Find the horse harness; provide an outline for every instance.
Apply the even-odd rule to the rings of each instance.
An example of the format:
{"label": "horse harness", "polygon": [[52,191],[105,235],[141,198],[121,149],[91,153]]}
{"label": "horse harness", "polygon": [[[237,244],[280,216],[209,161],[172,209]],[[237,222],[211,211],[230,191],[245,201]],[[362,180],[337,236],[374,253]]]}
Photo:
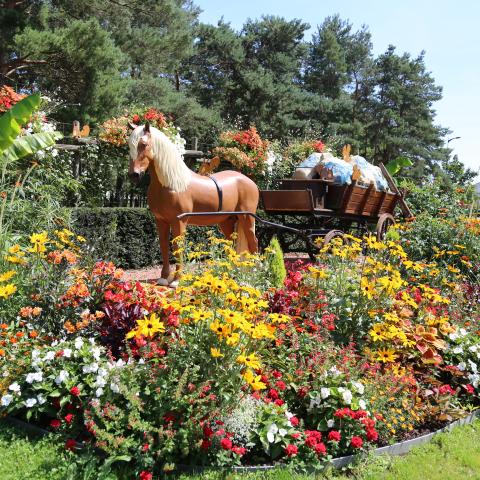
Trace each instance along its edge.
{"label": "horse harness", "polygon": [[217,181],[213,176],[209,176],[209,177],[214,183],[216,187],[218,195],[219,203],[218,210],[216,211],[222,211],[223,197],[223,192],[222,188]]}

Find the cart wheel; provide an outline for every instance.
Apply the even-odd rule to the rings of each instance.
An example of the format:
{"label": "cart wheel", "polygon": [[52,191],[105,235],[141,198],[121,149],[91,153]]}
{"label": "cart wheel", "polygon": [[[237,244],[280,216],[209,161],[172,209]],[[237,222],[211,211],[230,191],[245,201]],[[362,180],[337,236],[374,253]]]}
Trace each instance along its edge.
{"label": "cart wheel", "polygon": [[395,219],[391,214],[387,213],[383,213],[379,217],[376,228],[376,235],[377,241],[381,241],[384,239],[387,232],[389,228],[395,224]]}
{"label": "cart wheel", "polygon": [[325,246],[329,244],[333,239],[337,238],[341,238],[345,244],[346,241],[344,232],[340,230],[330,230],[325,236],[323,240],[323,246]]}

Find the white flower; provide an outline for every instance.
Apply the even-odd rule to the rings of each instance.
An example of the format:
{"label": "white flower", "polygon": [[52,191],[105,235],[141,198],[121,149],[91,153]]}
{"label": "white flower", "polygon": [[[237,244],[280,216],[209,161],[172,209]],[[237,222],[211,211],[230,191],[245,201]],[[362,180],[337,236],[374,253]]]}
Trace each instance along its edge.
{"label": "white flower", "polygon": [[477,365],[476,363],[469,359],[468,358],[468,362],[473,373],[477,373]]}
{"label": "white flower", "polygon": [[33,398],[29,398],[24,402],[26,407],[29,408],[30,408],[37,404],[37,399]]}
{"label": "white flower", "polygon": [[320,405],[321,401],[320,397],[316,397],[316,398],[310,400],[310,404],[308,409],[309,411],[316,407]]}
{"label": "white flower", "polygon": [[460,346],[458,346],[454,348],[453,351],[454,354],[458,354],[463,353],[463,348]]}
{"label": "white flower", "polygon": [[70,358],[72,353],[72,350],[69,348],[65,348],[63,351],[63,356],[66,358]]}
{"label": "white flower", "polygon": [[366,410],[366,404],[365,400],[361,399],[359,402],[359,405],[362,410]]}
{"label": "white flower", "polygon": [[8,388],[15,393],[20,394],[20,386],[17,382],[13,382]]}
{"label": "white flower", "polygon": [[99,368],[97,373],[99,377],[100,376],[107,376],[108,373],[106,369],[102,367],[100,368]]}
{"label": "white flower", "polygon": [[322,387],[320,391],[321,398],[324,399],[328,398],[330,395],[330,389],[326,387]]}
{"label": "white flower", "polygon": [[96,382],[95,386],[100,387],[104,387],[106,385],[106,381],[104,377],[100,376],[97,376],[96,378]]}
{"label": "white flower", "polygon": [[117,393],[119,393],[119,387],[116,383],[112,382],[111,381],[110,387],[112,391],[112,392]]}
{"label": "white flower", "polygon": [[83,341],[82,337],[77,337],[75,340],[74,345],[77,350],[81,349],[83,345]]}
{"label": "white flower", "polygon": [[461,336],[465,336],[469,334],[468,333],[466,329],[464,328],[460,328],[460,330],[459,331]]}
{"label": "white flower", "polygon": [[35,350],[35,348],[31,353],[32,360],[34,360],[34,361],[40,358],[40,356],[41,352],[39,350]]}
{"label": "white flower", "polygon": [[41,382],[43,379],[43,373],[40,371],[36,372],[30,373],[26,375],[26,382],[30,384],[31,384],[35,381],[37,382]]}
{"label": "white flower", "polygon": [[463,362],[462,362],[458,364],[457,367],[460,371],[464,371],[466,368],[466,364]]}
{"label": "white flower", "polygon": [[63,370],[61,370],[59,374],[55,379],[55,383],[59,385],[65,381],[69,376],[69,374],[67,371]]}
{"label": "white flower", "polygon": [[478,374],[472,374],[468,376],[469,381],[473,386],[474,388],[478,388],[478,387],[480,380],[480,375]]}
{"label": "white flower", "polygon": [[43,396],[44,395],[39,394],[37,397],[37,401],[39,405],[45,404],[46,400]]}
{"label": "white flower", "polygon": [[286,429],[281,428],[281,430],[280,428],[278,432],[279,434],[279,435],[283,437],[287,435],[287,433],[288,433]]}
{"label": "white flower", "polygon": [[1,396],[1,402],[0,400],[1,406],[7,406],[12,402],[13,398],[13,396],[9,394],[8,394]]}
{"label": "white flower", "polygon": [[97,388],[95,393],[96,395],[96,397],[100,397],[104,392],[103,388],[99,387],[100,388]]}
{"label": "white flower", "polygon": [[83,366],[82,369],[83,373],[96,373],[99,367],[97,363],[91,363],[93,364]]}
{"label": "white flower", "polygon": [[450,333],[449,336],[450,340],[456,341],[459,337],[458,333],[454,332],[455,333]]}
{"label": "white flower", "polygon": [[363,395],[365,387],[364,386],[361,382],[353,381],[351,383],[352,385],[355,389],[360,395]]}
{"label": "white flower", "polygon": [[93,347],[91,351],[94,358],[94,359],[98,361],[100,358],[101,352],[102,352],[100,348],[98,347]]}
{"label": "white flower", "polygon": [[278,428],[276,424],[274,423],[272,423],[269,428],[267,432],[267,441],[268,439],[269,443],[273,443],[275,440],[275,434],[278,433]]}
{"label": "white flower", "polygon": [[333,376],[337,376],[341,374],[340,370],[338,370],[336,366],[334,366],[329,370],[330,372],[330,374],[331,372]]}
{"label": "white flower", "polygon": [[51,351],[47,352],[44,358],[44,361],[49,361],[55,358],[55,353],[54,351]]}
{"label": "white flower", "polygon": [[342,394],[343,399],[346,404],[351,404],[352,398],[352,394],[350,390],[346,389]]}
{"label": "white flower", "polygon": [[467,349],[471,352],[476,352],[478,347],[478,345],[473,345],[471,346]]}
{"label": "white flower", "polygon": [[335,421],[332,419],[331,419],[327,421],[327,427],[329,428],[333,428],[335,424]]}
{"label": "white flower", "polygon": [[117,368],[121,368],[125,366],[125,363],[123,359],[119,359],[115,364],[115,365]]}

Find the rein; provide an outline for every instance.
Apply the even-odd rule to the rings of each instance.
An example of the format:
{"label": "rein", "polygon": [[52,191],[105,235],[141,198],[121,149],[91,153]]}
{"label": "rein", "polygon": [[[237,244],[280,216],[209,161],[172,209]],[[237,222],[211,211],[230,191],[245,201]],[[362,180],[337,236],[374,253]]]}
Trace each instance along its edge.
{"label": "rein", "polygon": [[218,195],[219,201],[218,211],[222,211],[223,201],[223,192],[222,188],[213,176],[209,176],[209,177],[214,183],[216,187]]}

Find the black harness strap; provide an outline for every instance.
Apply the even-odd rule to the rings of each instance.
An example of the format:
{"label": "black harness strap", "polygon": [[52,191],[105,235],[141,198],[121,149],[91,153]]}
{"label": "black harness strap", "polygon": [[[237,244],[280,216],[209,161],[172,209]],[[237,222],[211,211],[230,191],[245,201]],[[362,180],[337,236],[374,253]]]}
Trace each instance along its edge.
{"label": "black harness strap", "polygon": [[223,191],[221,187],[213,176],[209,176],[209,177],[214,183],[216,187],[218,194],[219,202],[218,211],[222,211],[223,199]]}

